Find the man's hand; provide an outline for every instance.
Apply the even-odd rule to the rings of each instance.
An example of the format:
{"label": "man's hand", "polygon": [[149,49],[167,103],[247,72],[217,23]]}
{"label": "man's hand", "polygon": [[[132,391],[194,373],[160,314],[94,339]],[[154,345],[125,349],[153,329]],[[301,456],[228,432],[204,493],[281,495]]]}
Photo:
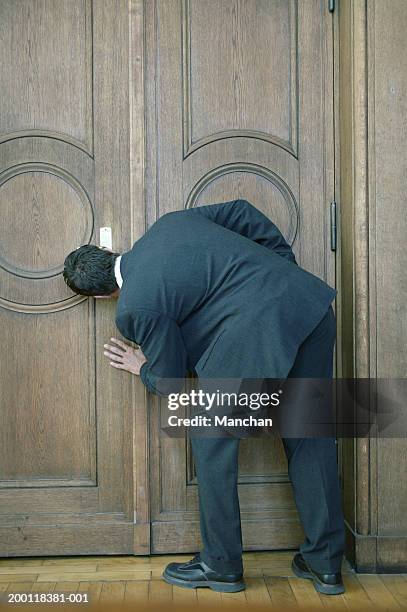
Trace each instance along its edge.
{"label": "man's hand", "polygon": [[114,338],[110,340],[119,346],[115,346],[104,344],[105,352],[104,350],[104,355],[111,359],[110,365],[118,369],[122,369],[137,375],[139,375],[141,367],[147,360],[139,346],[135,349],[121,340]]}

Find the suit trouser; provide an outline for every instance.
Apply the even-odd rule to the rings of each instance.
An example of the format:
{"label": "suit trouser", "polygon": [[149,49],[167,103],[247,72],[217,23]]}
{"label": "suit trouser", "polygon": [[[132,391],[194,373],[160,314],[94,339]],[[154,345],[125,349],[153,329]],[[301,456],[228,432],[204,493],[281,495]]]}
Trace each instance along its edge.
{"label": "suit trouser", "polygon": [[[306,537],[299,551],[312,568],[319,572],[330,573],[340,571],[344,548],[345,535],[341,496],[337,471],[336,438],[291,438],[282,438],[288,462],[288,470],[300,519]],[[242,540],[238,488],[238,466],[239,438],[226,438],[194,437],[191,441],[199,488],[200,527],[203,546],[201,559],[214,570],[223,573],[241,573],[243,569],[242,562]],[[333,352],[336,330],[334,313],[331,306],[327,314],[299,348],[295,361],[288,377],[305,378],[333,378]]]}

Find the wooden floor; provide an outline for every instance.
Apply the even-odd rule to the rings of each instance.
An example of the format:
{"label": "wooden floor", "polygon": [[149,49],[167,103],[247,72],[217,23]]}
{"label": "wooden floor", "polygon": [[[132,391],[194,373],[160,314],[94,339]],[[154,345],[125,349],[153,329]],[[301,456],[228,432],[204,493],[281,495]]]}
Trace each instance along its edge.
{"label": "wooden floor", "polygon": [[236,594],[220,594],[207,589],[183,589],[170,586],[161,580],[162,571],[166,564],[173,561],[182,561],[190,559],[192,555],[138,557],[126,556],[0,559],[0,590],[4,603],[7,593],[49,593],[53,592],[76,593],[88,593],[90,603],[107,603],[154,602],[198,604],[234,605],[261,604],[277,608],[292,607],[355,609],[375,607],[388,610],[407,609],[407,575],[395,574],[378,575],[364,574],[355,574],[346,561],[343,565],[343,575],[346,593],[339,596],[324,596],[316,593],[310,581],[300,579],[294,576],[290,568],[293,552],[244,553],[245,574],[247,590]]}

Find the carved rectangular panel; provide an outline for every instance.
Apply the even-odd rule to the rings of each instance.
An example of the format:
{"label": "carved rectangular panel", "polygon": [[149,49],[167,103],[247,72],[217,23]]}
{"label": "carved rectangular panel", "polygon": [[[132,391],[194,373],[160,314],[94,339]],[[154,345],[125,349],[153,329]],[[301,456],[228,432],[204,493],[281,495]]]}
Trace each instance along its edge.
{"label": "carved rectangular panel", "polygon": [[[407,292],[406,210],[405,181],[407,165],[406,141],[407,133],[407,103],[405,93],[407,85],[407,44],[404,34],[407,23],[407,6],[400,0],[390,3],[368,3],[368,17],[369,55],[371,68],[368,91],[370,128],[368,141],[371,164],[369,174],[369,207],[371,211],[370,222],[369,246],[371,266],[370,296],[371,362],[372,374],[381,379],[404,378],[407,370],[407,336],[405,299]],[[382,565],[406,568],[407,532],[407,482],[405,476],[407,468],[406,438],[394,439],[380,439],[372,442],[371,461],[374,465],[373,478],[377,478],[377,483],[372,483],[377,499],[377,517],[372,518],[373,532],[385,537],[403,535],[393,554]],[[386,409],[387,399],[378,398],[377,409],[379,413]],[[400,407],[405,403],[399,392],[394,392],[392,398]]]}
{"label": "carved rectangular panel", "polygon": [[14,133],[21,136],[32,130],[63,135],[63,139],[72,139],[91,154],[93,149],[92,134],[92,4],[90,0],[3,0],[0,5],[0,39],[2,43],[0,73],[0,80],[2,84],[2,122],[0,128],[0,138]]}
{"label": "carved rectangular panel", "polygon": [[6,311],[2,314],[4,346],[9,347],[0,355],[2,380],[8,380],[12,384],[2,385],[1,401],[3,426],[0,431],[0,486],[15,486],[34,487],[96,485],[96,438],[94,338],[94,310],[92,302],[83,302],[75,308],[36,317],[34,325],[32,316]]}
{"label": "carved rectangular panel", "polygon": [[297,3],[293,0],[258,0],[232,1],[214,0],[209,4],[200,0],[183,0],[184,130],[185,136],[184,155],[222,134],[235,136],[240,132],[270,141],[275,141],[293,152],[297,151],[296,137],[298,116],[297,41]]}

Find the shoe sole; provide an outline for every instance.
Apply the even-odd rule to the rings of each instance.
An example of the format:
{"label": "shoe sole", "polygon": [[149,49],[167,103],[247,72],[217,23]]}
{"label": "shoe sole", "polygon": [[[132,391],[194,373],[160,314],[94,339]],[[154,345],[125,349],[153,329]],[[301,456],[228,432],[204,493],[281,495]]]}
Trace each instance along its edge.
{"label": "shoe sole", "polygon": [[185,588],[198,588],[203,587],[212,589],[213,591],[220,592],[230,593],[237,592],[241,591],[245,589],[245,584],[243,580],[233,583],[227,583],[212,581],[189,581],[176,578],[169,576],[164,573],[162,576],[163,579],[166,583]]}
{"label": "shoe sole", "polygon": [[320,581],[315,575],[310,572],[303,571],[292,561],[292,569],[297,577],[311,580],[316,590],[320,593],[328,595],[338,595],[344,593],[345,589],[343,585],[328,585]]}

